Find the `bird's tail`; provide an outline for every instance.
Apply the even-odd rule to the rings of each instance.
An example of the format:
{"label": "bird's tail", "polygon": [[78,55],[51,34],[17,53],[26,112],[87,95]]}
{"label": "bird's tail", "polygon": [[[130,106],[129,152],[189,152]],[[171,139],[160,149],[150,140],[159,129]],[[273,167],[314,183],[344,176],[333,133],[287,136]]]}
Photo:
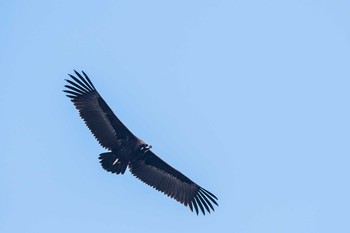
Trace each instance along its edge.
{"label": "bird's tail", "polygon": [[124,174],[125,171],[127,167],[128,163],[127,161],[123,161],[119,158],[112,152],[106,152],[99,155],[100,162],[103,168],[109,172],[119,174]]}

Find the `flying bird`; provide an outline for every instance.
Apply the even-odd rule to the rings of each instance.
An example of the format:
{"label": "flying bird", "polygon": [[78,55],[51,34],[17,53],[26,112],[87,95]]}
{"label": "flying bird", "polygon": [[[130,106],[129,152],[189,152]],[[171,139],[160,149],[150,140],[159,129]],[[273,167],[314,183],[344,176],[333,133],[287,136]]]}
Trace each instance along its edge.
{"label": "flying bird", "polygon": [[76,76],[70,75],[71,80],[67,79],[68,85],[66,85],[64,91],[73,103],[85,123],[101,146],[109,151],[99,155],[99,159],[102,166],[106,171],[117,174],[124,174],[127,167],[135,177],[147,184],[184,205],[189,207],[191,211],[195,210],[196,214],[202,212],[204,216],[206,212],[214,211],[213,204],[217,205],[217,197],[213,194],[200,186],[161,159],[151,150],[152,146],[147,144],[135,135],[120,121],[100,95],[87,75],[82,70],[82,75],[74,70]]}

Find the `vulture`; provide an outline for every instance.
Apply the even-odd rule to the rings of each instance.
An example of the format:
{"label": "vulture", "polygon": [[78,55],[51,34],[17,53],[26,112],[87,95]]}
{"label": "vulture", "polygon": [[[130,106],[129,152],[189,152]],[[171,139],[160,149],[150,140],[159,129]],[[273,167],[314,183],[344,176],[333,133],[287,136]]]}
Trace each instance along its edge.
{"label": "vulture", "polygon": [[118,118],[113,112],[98,92],[89,78],[82,70],[82,75],[74,70],[76,76],[69,74],[71,79],[64,79],[67,83],[64,91],[73,103],[82,118],[89,129],[102,147],[109,151],[99,155],[99,159],[102,166],[106,171],[117,174],[124,174],[127,167],[133,175],[143,182],[179,202],[185,206],[189,207],[191,211],[195,210],[196,214],[201,212],[204,216],[206,212],[214,211],[214,205],[218,205],[216,196],[207,190],[198,185],[189,178],[168,164],[160,158],[151,150],[152,146],[147,144],[142,140],[133,134]]}

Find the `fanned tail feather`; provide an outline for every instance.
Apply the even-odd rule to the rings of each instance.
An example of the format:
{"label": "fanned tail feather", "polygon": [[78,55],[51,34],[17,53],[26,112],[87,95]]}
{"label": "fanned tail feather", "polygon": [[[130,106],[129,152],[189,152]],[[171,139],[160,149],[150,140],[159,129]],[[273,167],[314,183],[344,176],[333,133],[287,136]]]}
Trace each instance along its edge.
{"label": "fanned tail feather", "polygon": [[124,174],[127,167],[128,163],[127,161],[123,161],[117,156],[112,152],[106,152],[99,155],[100,162],[103,168],[107,171],[113,173],[120,174]]}

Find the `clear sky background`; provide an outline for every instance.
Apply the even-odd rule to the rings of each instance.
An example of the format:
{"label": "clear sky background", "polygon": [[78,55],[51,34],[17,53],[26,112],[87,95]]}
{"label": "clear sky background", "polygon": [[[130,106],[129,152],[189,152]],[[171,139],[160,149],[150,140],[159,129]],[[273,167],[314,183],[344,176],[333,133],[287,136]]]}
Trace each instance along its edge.
{"label": "clear sky background", "polygon": [[[94,1],[0,1],[0,109],[0,232],[8,233],[117,232],[159,232],[310,233],[350,233],[350,145],[350,24],[350,1],[295,1],[223,1],[118,1],[114,0]],[[68,73],[72,73],[74,69],[83,70],[88,74],[103,97],[123,122],[138,136],[153,146],[153,151],[170,164],[216,195],[220,205],[213,214],[198,217],[188,209],[137,180],[128,172],[121,177],[104,171],[98,162],[98,154],[104,152],[83,123],[74,107],[62,91]]]}

